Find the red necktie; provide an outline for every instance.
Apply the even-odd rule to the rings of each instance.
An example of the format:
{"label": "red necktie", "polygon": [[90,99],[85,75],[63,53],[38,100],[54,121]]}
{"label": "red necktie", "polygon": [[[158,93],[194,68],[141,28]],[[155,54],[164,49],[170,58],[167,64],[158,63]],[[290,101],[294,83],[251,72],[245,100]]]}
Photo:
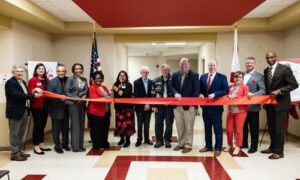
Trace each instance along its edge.
{"label": "red necktie", "polygon": [[208,91],[211,85],[212,74],[209,74],[209,76],[206,86],[208,88],[206,88]]}

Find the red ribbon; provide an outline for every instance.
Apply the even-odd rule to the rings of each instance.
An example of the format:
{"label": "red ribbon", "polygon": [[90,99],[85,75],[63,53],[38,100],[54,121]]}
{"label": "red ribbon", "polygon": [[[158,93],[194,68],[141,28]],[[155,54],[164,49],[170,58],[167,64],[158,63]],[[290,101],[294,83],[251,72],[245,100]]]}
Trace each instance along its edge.
{"label": "red ribbon", "polygon": [[223,97],[213,99],[203,98],[198,98],[186,97],[179,99],[173,98],[105,98],[89,99],[77,98],[69,97],[64,95],[60,95],[46,91],[44,91],[43,94],[44,97],[51,98],[66,100],[87,101],[98,102],[115,103],[138,104],[145,104],[168,105],[204,105],[208,106],[221,105],[243,105],[266,104],[277,104],[277,103],[276,99],[272,96],[268,95],[254,96],[250,98],[246,97],[231,99],[225,96]]}

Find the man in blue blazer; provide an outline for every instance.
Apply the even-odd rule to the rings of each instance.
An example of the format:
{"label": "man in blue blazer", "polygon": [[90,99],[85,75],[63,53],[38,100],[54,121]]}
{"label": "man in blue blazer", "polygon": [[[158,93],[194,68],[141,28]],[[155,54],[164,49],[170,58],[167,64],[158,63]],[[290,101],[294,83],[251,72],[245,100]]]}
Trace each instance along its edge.
{"label": "man in blue blazer", "polygon": [[[151,108],[149,104],[137,104],[136,106],[135,104],[135,109],[137,117],[138,130],[137,141],[135,145],[137,147],[141,145],[143,138],[142,132],[143,130],[143,125],[144,127],[144,142],[149,145],[153,145],[153,144],[149,137],[149,132],[151,113]],[[143,66],[140,71],[141,77],[138,79],[134,81],[134,96],[138,98],[143,98],[152,97],[151,91],[152,87],[152,81],[148,78],[149,72],[149,68],[145,66]]]}
{"label": "man in blue blazer", "polygon": [[14,66],[12,70],[13,77],[8,80],[5,85],[6,105],[6,116],[9,121],[9,128],[10,132],[9,134],[11,149],[11,161],[25,161],[30,155],[25,153],[21,151],[22,141],[27,126],[28,116],[28,112],[30,104],[29,100],[39,97],[43,94],[35,89],[34,88],[33,92],[28,93],[26,83],[23,79],[23,75],[24,71],[23,67],[19,66]]}
{"label": "man in blue blazer", "polygon": [[[212,126],[214,129],[215,137],[214,156],[216,157],[220,156],[222,148],[223,141],[222,120],[223,106],[201,106],[203,111],[202,112],[205,128],[205,140],[206,144],[204,148],[200,149],[199,153],[200,152],[205,152],[213,150],[212,143]],[[208,63],[208,67],[209,73],[203,74],[200,78],[200,93],[199,97],[202,98],[206,97],[210,99],[218,98],[224,96],[228,94],[228,84],[226,76],[217,72],[218,62],[215,60],[210,60]]]}
{"label": "man in blue blazer", "polygon": [[[194,129],[194,124],[197,110],[197,106],[177,106],[174,110],[174,117],[175,115],[179,144],[172,150],[177,151],[182,150],[182,153],[189,153],[192,149]],[[200,88],[199,83],[199,74],[190,70],[190,64],[189,59],[183,57],[180,61],[180,70],[172,74],[171,83],[174,89],[175,93],[175,97],[179,99],[182,97],[198,97]]]}
{"label": "man in blue blazer", "polygon": [[[69,123],[68,106],[65,102],[64,100],[56,99],[50,99],[48,100],[49,104],[49,114],[52,119],[52,131],[53,139],[55,146],[54,148],[57,153],[62,154],[63,152],[62,148],[63,149],[67,151],[71,150],[69,146]],[[65,95],[64,91],[64,87],[66,83],[67,77],[65,76],[67,71],[66,70],[65,66],[63,64],[59,64],[56,68],[57,76],[48,83],[47,90],[54,93],[61,95]],[[61,145],[60,138],[60,131],[62,134],[62,143]]]}

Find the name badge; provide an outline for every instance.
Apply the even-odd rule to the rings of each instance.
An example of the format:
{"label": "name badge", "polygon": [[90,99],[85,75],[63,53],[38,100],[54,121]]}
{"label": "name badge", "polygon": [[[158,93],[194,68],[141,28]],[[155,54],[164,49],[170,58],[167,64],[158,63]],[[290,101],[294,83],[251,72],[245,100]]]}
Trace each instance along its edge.
{"label": "name badge", "polygon": [[42,86],[41,82],[39,82],[35,85],[39,86]]}

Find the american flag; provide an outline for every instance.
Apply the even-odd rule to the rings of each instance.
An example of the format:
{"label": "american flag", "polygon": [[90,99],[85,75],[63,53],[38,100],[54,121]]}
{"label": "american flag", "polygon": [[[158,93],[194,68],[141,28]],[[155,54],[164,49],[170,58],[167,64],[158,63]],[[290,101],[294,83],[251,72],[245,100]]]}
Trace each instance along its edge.
{"label": "american flag", "polygon": [[94,73],[94,72],[103,70],[101,68],[101,66],[100,59],[98,55],[97,42],[96,36],[96,32],[94,30],[93,34],[92,47],[91,55],[91,59],[90,76],[90,84],[94,83],[93,82],[92,78]]}

